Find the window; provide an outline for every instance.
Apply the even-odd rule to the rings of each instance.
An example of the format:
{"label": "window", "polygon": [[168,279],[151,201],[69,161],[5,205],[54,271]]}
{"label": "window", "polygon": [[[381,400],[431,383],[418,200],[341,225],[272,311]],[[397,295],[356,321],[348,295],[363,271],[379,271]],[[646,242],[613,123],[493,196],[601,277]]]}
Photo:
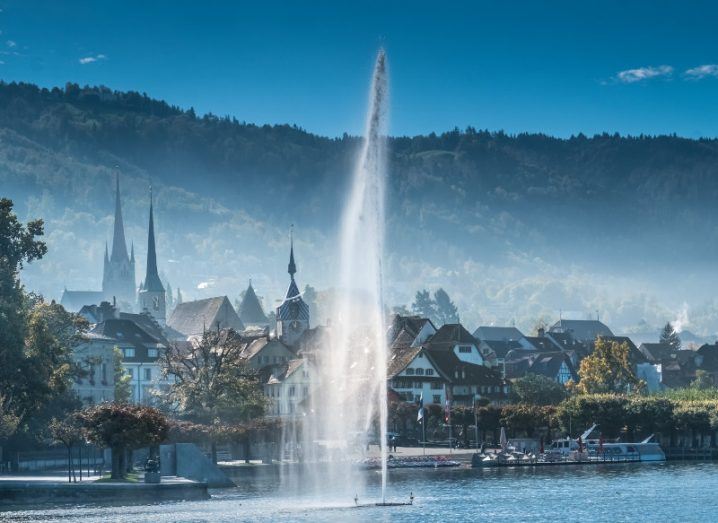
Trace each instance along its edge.
{"label": "window", "polygon": [[304,398],[308,397],[308,386],[304,386],[303,389],[303,396]]}
{"label": "window", "polygon": [[425,371],[425,375],[428,376],[432,376],[434,374],[434,370],[432,369],[426,369]]}
{"label": "window", "polygon": [[471,353],[472,349],[472,347],[470,346],[460,346],[459,348],[459,352],[462,353]]}
{"label": "window", "polygon": [[128,368],[130,369],[127,369],[128,375],[131,377],[129,378],[134,378],[134,369],[132,368]]}
{"label": "window", "polygon": [[144,368],[144,379],[148,381],[150,381],[152,378],[152,373],[150,368],[146,368],[145,370]]}
{"label": "window", "polygon": [[289,389],[288,393],[289,397],[294,397],[296,392],[295,387],[294,385],[293,385],[289,387]]}
{"label": "window", "polygon": [[423,383],[418,381],[413,383],[413,388],[420,389],[422,388]]}
{"label": "window", "polygon": [[438,382],[432,382],[431,387],[432,390],[439,390],[442,388],[442,384]]}
{"label": "window", "polygon": [[108,383],[107,382],[107,364],[103,362],[101,366],[101,378],[103,385]]}
{"label": "window", "polygon": [[126,358],[131,358],[135,356],[135,349],[133,348],[124,348],[122,349],[123,353],[123,356]]}
{"label": "window", "polygon": [[414,375],[415,371],[413,368],[407,368],[406,370],[406,374],[409,375]]}
{"label": "window", "polygon": [[424,375],[424,369],[420,368],[417,368],[416,371],[416,375]]}
{"label": "window", "polygon": [[441,400],[440,395],[433,395],[433,403],[436,404],[440,404],[441,402]]}
{"label": "window", "polygon": [[153,358],[159,357],[158,356],[158,349],[156,348],[149,348],[148,351],[148,357]]}

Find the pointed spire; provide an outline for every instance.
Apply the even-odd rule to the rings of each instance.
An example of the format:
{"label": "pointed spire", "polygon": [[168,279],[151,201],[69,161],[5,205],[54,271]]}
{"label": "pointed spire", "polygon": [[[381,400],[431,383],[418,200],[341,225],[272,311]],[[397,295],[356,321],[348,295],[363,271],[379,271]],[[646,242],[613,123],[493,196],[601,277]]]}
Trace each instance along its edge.
{"label": "pointed spire", "polygon": [[297,271],[295,262],[294,258],[293,247],[293,223],[290,228],[290,258],[288,267],[288,271],[293,281],[294,275]]}
{"label": "pointed spire", "polygon": [[106,241],[105,249],[105,253],[104,257],[105,263],[109,262],[108,247],[108,245]]}
{"label": "pointed spire", "polygon": [[146,274],[145,280],[143,286],[143,290],[156,291],[164,291],[164,288],[159,277],[157,268],[156,253],[153,212],[152,189],[150,185],[150,209],[149,220],[148,243]]}
{"label": "pointed spire", "polygon": [[114,222],[113,242],[111,258],[113,262],[125,261],[128,259],[122,214],[121,203],[119,177],[119,171],[116,176],[116,200]]}
{"label": "pointed spire", "polygon": [[134,265],[135,259],[134,246],[134,242],[132,241],[131,246],[131,250],[130,260]]}

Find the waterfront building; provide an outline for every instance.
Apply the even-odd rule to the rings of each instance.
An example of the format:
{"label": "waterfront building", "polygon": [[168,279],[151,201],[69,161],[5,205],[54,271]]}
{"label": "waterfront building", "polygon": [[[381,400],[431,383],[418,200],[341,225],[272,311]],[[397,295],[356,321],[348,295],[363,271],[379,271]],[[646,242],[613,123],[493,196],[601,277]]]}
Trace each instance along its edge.
{"label": "waterfront building", "polygon": [[95,332],[87,332],[82,335],[82,340],[72,349],[72,358],[74,362],[82,372],[73,382],[72,389],[85,406],[114,400],[114,351],[117,341],[114,339]]}

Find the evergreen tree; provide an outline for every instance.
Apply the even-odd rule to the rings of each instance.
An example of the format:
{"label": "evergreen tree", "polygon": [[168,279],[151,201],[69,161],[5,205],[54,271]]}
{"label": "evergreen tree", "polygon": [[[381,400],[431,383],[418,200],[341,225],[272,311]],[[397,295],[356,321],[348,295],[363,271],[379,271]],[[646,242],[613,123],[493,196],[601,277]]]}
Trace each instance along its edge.
{"label": "evergreen tree", "polygon": [[425,289],[423,290],[417,291],[414,302],[411,306],[413,313],[422,317],[431,319],[433,322],[436,318],[436,313],[435,304],[431,297],[430,292]]}
{"label": "evergreen tree", "polygon": [[129,403],[131,396],[131,377],[122,364],[123,360],[123,352],[116,346],[113,351],[113,362],[114,384],[114,401],[118,403]]}
{"label": "evergreen tree", "polygon": [[434,298],[435,318],[438,326],[439,325],[454,323],[459,323],[460,321],[457,308],[443,288],[439,288],[434,294]]}
{"label": "evergreen tree", "polygon": [[681,342],[680,338],[678,334],[675,330],[670,322],[667,322],[662,331],[660,337],[660,342],[666,344],[670,345],[674,350],[679,350],[681,347]]}

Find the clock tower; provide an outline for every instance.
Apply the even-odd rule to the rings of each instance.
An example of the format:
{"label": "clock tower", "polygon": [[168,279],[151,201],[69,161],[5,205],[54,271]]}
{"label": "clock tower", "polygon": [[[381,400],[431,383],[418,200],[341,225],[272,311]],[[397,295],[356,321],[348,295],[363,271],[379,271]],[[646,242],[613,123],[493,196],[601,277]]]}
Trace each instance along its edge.
{"label": "clock tower", "polygon": [[293,250],[293,236],[290,232],[290,256],[288,268],[288,272],[290,276],[290,283],[284,301],[278,306],[276,311],[277,325],[277,335],[282,342],[289,346],[294,345],[304,331],[309,328],[309,308],[302,298],[297,286],[294,275],[297,273]]}

